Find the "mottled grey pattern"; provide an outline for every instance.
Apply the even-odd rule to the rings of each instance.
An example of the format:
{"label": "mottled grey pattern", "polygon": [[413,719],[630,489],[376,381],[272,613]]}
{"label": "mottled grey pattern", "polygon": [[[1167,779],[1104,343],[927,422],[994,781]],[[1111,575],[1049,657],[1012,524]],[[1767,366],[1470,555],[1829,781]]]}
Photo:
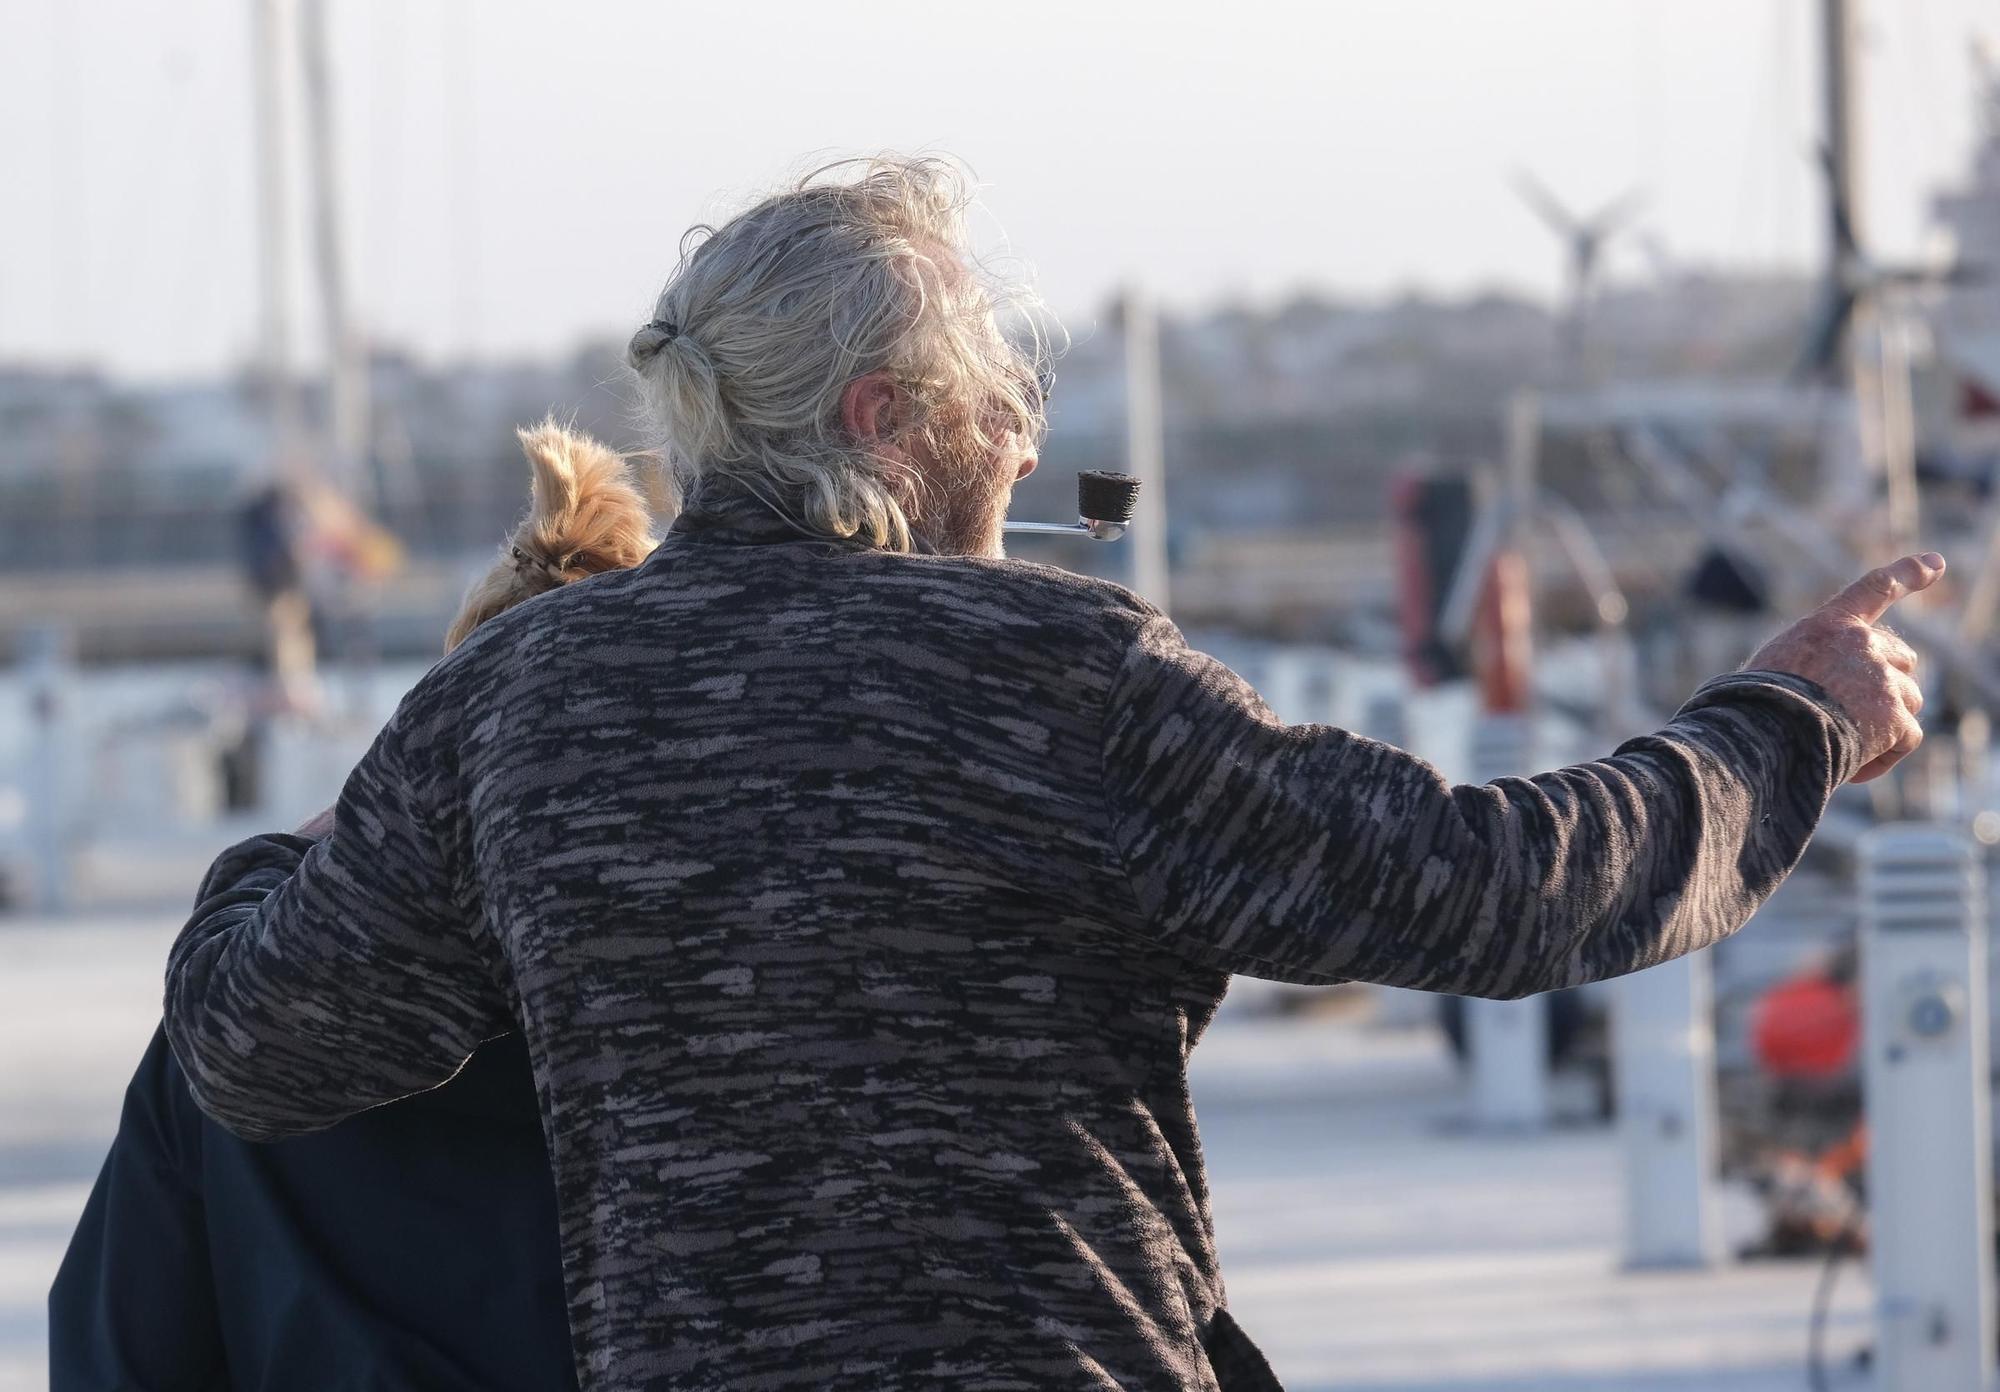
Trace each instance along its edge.
{"label": "mottled grey pattern", "polygon": [[1807,682],[1759,673],[1712,682],[1667,728],[1598,763],[1485,787],[1451,787],[1414,757],[1331,728],[1282,726],[1233,674],[1185,647],[1171,624],[1117,587],[1024,563],[883,553],[736,525],[689,525],[637,571],[591,579],[494,620],[418,685],[347,784],[330,839],[258,838],[222,856],[168,965],[167,1027],[201,1105],[226,1125],[256,1138],[306,1132],[448,1077],[480,1039],[518,1025],[528,1036],[559,1184],[570,1313],[584,1384],[592,1388],[1216,1388],[1275,1384],[1227,1316],[1184,1065],[1234,971],[1313,982],[1355,978],[1478,994],[1514,994],[1615,975],[1712,942],[1737,928],[1791,866],[1856,753],[1853,729]]}

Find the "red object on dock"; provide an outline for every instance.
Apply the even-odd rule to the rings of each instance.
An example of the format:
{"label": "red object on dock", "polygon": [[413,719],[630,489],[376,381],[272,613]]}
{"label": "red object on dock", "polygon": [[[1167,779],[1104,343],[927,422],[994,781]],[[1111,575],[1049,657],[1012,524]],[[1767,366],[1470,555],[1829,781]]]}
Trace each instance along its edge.
{"label": "red object on dock", "polygon": [[1851,987],[1818,974],[1791,979],[1775,987],[1760,999],[1754,1011],[1751,1034],[1755,1053],[1761,1065],[1774,1077],[1789,1079],[1831,1079],[1855,1067],[1860,1030],[1859,1007]]}

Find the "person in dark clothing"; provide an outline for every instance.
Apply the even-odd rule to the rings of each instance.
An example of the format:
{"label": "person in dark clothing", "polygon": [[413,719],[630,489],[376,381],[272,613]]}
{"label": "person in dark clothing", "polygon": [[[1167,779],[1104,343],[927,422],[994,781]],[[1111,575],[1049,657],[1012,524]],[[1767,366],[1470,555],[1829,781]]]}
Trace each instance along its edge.
{"label": "person in dark clothing", "polygon": [[[555,1392],[575,1386],[551,1169],[524,1040],[514,1032],[483,1042],[442,1086],[364,1113],[315,1136],[260,1145],[239,1139],[202,1114],[162,1029],[154,1037],[127,1091],[118,1131],[49,1295],[51,1392],[370,1389],[379,1392]],[[618,455],[548,423],[522,436],[534,471],[534,506],[494,570],[472,590],[446,641],[453,648],[484,620],[583,575],[634,564],[652,550],[651,520]]]}
{"label": "person in dark clothing", "polygon": [[536,1392],[575,1386],[558,1250],[555,1195],[523,1042],[511,1034],[482,1045],[449,1083],[314,1136],[264,1145],[242,1142],[199,1113],[162,1031],[156,1033],[126,1094],[118,1134],[50,1292],[50,1392],[140,1387],[155,1392],[358,1388]]}
{"label": "person in dark clothing", "polygon": [[301,552],[299,509],[289,488],[273,482],[258,489],[242,506],[237,517],[240,554],[245,577],[261,601],[303,589],[305,581]]}
{"label": "person in dark clothing", "polygon": [[1289,726],[1146,601],[1112,585],[999,554],[1006,499],[1040,446],[1040,376],[1002,334],[965,253],[962,189],[937,162],[885,159],[772,196],[693,247],[628,349],[686,503],[672,534],[642,566],[575,585],[489,624],[418,684],[348,780],[324,840],[256,836],[219,856],[165,971],[166,1028],[202,1109],[244,1136],[300,1136],[450,1077],[477,1043],[512,1025],[525,1036],[550,1139],[580,1384],[594,1392],[1268,1390],[1276,1380],[1229,1316],[1186,1068],[1234,973],[1514,997],[1636,971],[1736,932],[1796,864],[1835,787],[1882,771],[1916,744],[1914,653],[1871,621],[1943,571],[1929,556],[1877,570],[1692,697],[1670,723],[1590,764],[1459,787],[1410,754],[1324,725]]}

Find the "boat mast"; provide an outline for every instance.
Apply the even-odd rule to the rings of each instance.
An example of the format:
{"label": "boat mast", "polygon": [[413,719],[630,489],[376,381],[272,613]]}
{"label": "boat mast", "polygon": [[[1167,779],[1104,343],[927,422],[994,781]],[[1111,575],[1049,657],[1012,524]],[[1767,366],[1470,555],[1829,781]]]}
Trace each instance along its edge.
{"label": "boat mast", "polygon": [[[1825,360],[1826,379],[1839,403],[1822,448],[1822,502],[1837,530],[1849,533],[1864,556],[1900,554],[1914,545],[1919,524],[1906,319],[1894,303],[1895,285],[1869,262],[1858,33],[1863,0],[1822,0],[1826,193],[1829,248],[1826,276],[1826,304],[1847,306]],[[1878,513],[1875,496],[1878,479],[1886,491],[1885,505]]]}
{"label": "boat mast", "polygon": [[324,465],[328,483],[357,503],[374,491],[367,470],[370,408],[366,360],[350,317],[342,239],[332,93],[327,52],[325,0],[301,0],[300,52],[303,72],[308,188],[311,199],[314,260],[324,334],[328,415],[325,433]]}
{"label": "boat mast", "polygon": [[259,319],[257,375],[270,430],[274,477],[298,486],[307,482],[311,474],[292,355],[292,280],[285,54],[288,48],[290,10],[285,0],[251,0],[255,153],[257,173],[257,241],[259,280]]}
{"label": "boat mast", "polygon": [[[1855,42],[1859,0],[1822,0],[1823,94],[1827,176],[1826,182],[1828,254],[1827,275],[1835,289],[1848,284],[1855,269],[1850,263],[1856,248],[1867,243],[1866,210],[1862,196],[1863,156],[1859,125],[1860,99]],[[1835,380],[1844,380],[1852,370],[1854,334],[1848,333],[1836,350]]]}

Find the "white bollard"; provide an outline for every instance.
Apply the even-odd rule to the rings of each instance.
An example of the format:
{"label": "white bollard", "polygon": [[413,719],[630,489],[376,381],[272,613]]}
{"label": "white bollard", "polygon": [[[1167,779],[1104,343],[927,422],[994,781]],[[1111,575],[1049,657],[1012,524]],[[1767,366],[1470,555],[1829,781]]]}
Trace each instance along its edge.
{"label": "white bollard", "polygon": [[1712,962],[1709,952],[1696,952],[1616,981],[1612,1022],[1618,1122],[1624,1156],[1624,1264],[1631,1269],[1696,1268],[1713,1265],[1721,1252],[1713,1194],[1717,1161]]}
{"label": "white bollard", "polygon": [[[1542,997],[1511,1001],[1466,999],[1464,1013],[1470,1088],[1470,1118],[1476,1126],[1507,1131],[1545,1127],[1550,1118],[1547,1007]],[[1532,727],[1526,716],[1482,713],[1473,721],[1470,760],[1473,779],[1484,783],[1503,776],[1521,776],[1534,772]]]}
{"label": "white bollard", "polygon": [[1984,871],[1967,839],[1934,824],[1879,827],[1862,838],[1860,854],[1865,1115],[1869,1131],[1868,1179],[1871,1252],[1876,1291],[1878,1392],[1985,1392],[1995,1374],[1994,1265]]}
{"label": "white bollard", "polygon": [[1543,1128],[1549,1119],[1547,1006],[1538,996],[1522,1000],[1467,999],[1464,1006],[1471,1091],[1471,1119],[1478,1127],[1499,1130],[1525,1130]]}
{"label": "white bollard", "polygon": [[26,840],[33,884],[31,903],[39,913],[53,914],[65,911],[70,899],[69,830],[73,810],[68,792],[72,767],[70,753],[74,738],[73,636],[65,627],[45,626],[28,629],[22,636],[20,655],[25,678],[30,733],[25,764],[24,796]]}

